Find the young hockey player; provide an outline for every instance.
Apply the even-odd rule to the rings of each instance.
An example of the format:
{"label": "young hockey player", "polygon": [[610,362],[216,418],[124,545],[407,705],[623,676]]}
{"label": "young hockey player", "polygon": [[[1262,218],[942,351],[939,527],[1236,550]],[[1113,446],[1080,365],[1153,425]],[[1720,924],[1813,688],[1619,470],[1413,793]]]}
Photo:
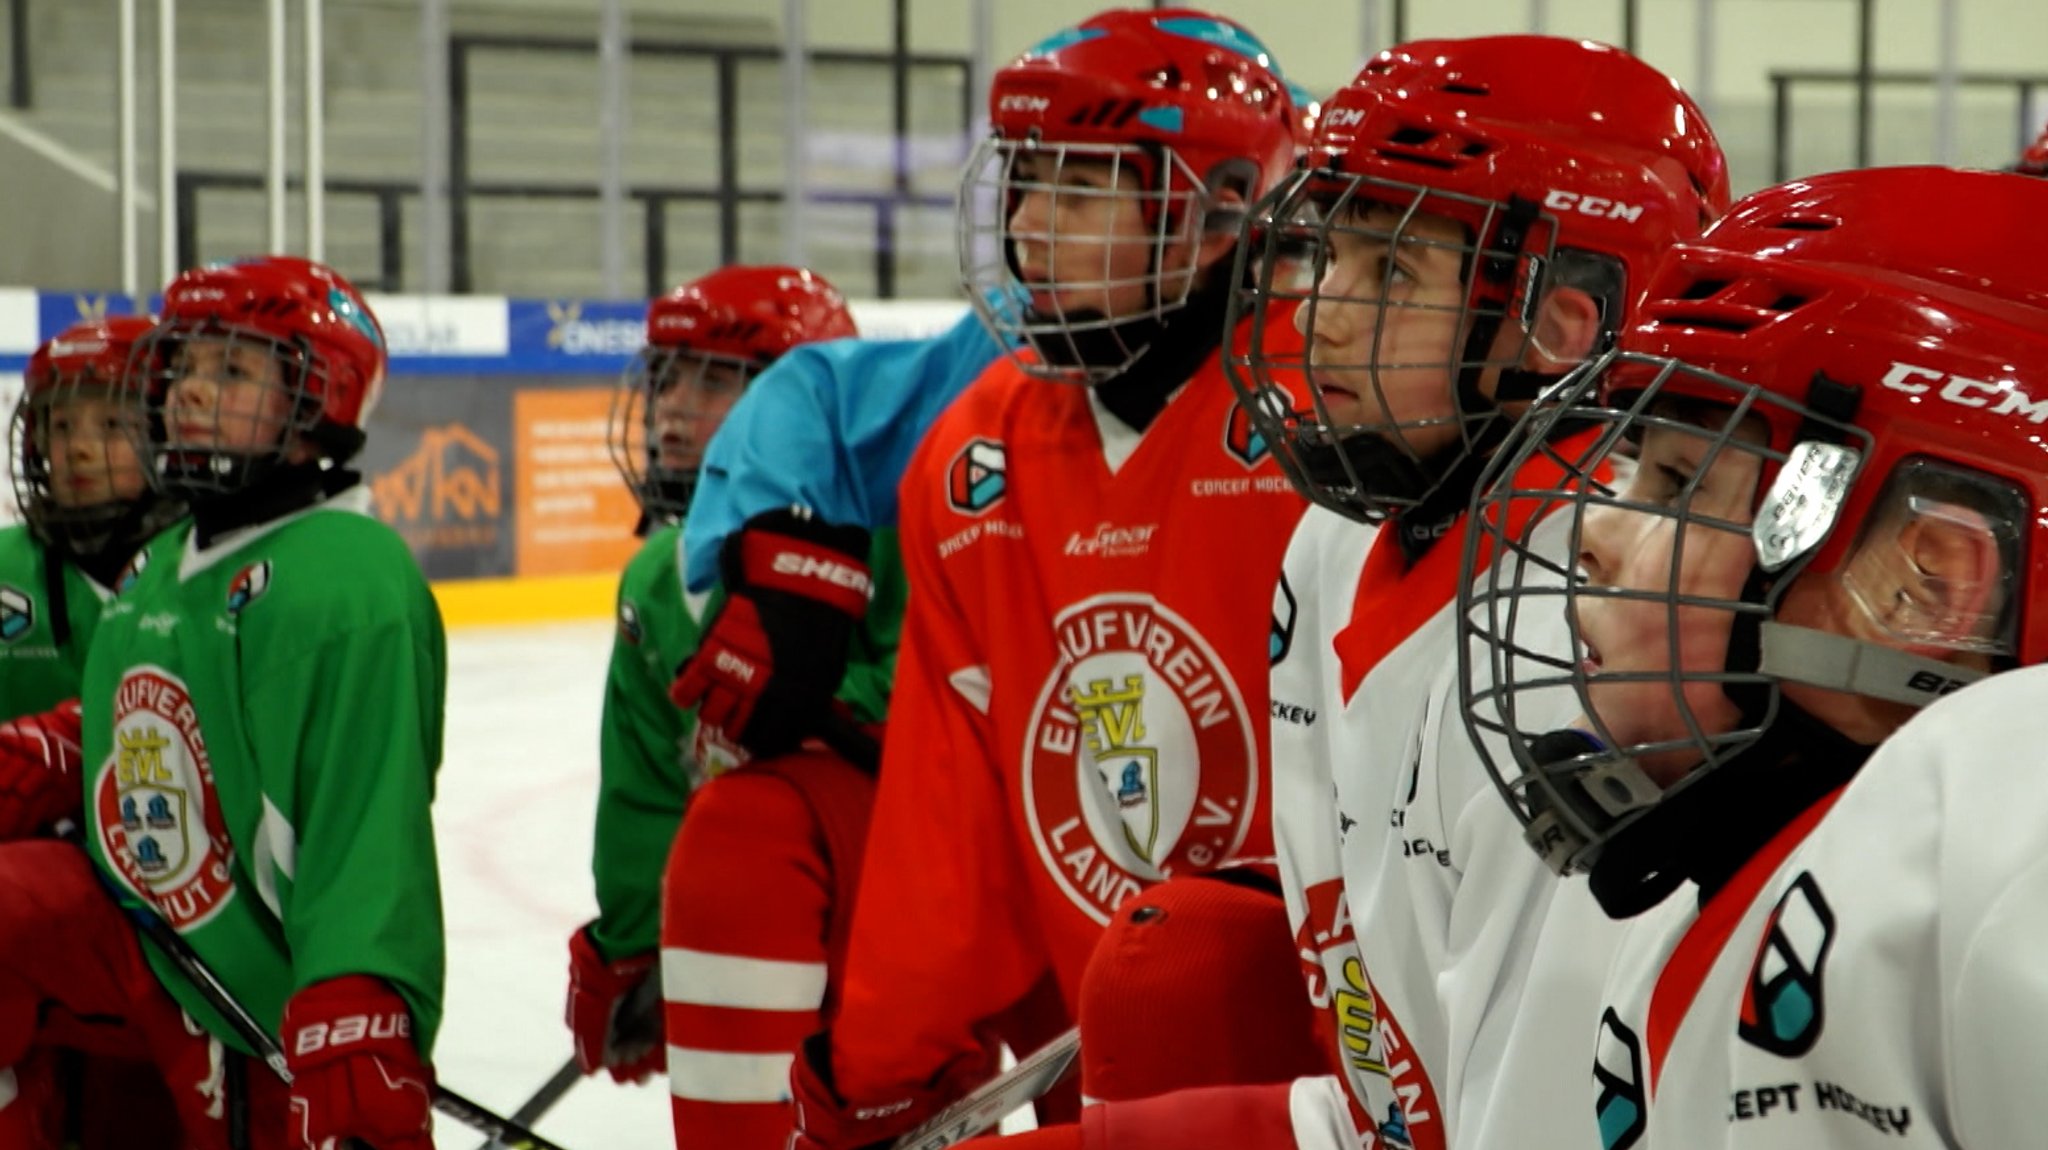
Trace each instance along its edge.
{"label": "young hockey player", "polygon": [[[73,325],[39,347],[31,357],[11,426],[15,492],[25,522],[0,530],[0,721],[0,778],[0,842],[48,832],[59,814],[76,808],[79,787],[76,702],[86,651],[116,576],[138,548],[182,511],[149,487],[129,427],[134,405],[120,393],[133,341],[153,324],[145,317],[112,317]],[[16,1067],[19,1106],[46,1107],[51,1122],[63,1122],[86,1150],[133,1144],[163,1118],[170,1102],[151,1069],[126,1054],[87,1060],[58,1075],[72,1102],[60,1115],[47,1075],[57,1061],[39,1057]]]}
{"label": "young hockey player", "polygon": [[[385,372],[382,334],[354,288],[327,267],[284,256],[188,271],[165,288],[163,320],[138,344],[131,370],[153,483],[193,512],[131,560],[96,632],[83,677],[83,801],[74,807],[91,860],[64,841],[0,846],[0,1064],[12,1064],[37,1045],[147,1052],[171,1088],[182,1128],[154,1141],[200,1147],[320,1147],[355,1138],[385,1150],[427,1150],[431,1143],[427,1055],[439,1019],[443,969],[439,891],[428,807],[440,754],[445,655],[437,608],[404,543],[367,513],[367,495],[345,463],[358,451]],[[241,1039],[178,965],[143,943],[101,883],[178,932],[261,1023],[279,1033],[292,1086],[250,1061]]]}
{"label": "young hockey player", "polygon": [[[1557,871],[1584,874],[1610,914],[1634,917],[1609,979],[1607,1011],[1589,1018],[1582,1095],[1607,1147],[2014,1147],[2039,1141],[2034,1085],[2048,1010],[2038,974],[2044,927],[2040,671],[1980,678],[2048,654],[2038,589],[2048,484],[2040,467],[2048,301],[2042,241],[2006,225],[2048,209],[2048,186],[2002,174],[1897,167],[1815,177],[1756,194],[1663,263],[1624,343],[1528,421],[1479,510],[1504,561],[1473,577],[1474,658],[1499,668],[1467,689],[1465,707],[1529,844]],[[1561,460],[1582,476],[1628,442],[1640,460],[1619,489],[1582,483],[1561,504],[1577,546],[1577,577],[1562,587],[1572,646],[1564,658],[1531,658],[1514,617],[1531,594],[1557,603],[1558,581],[1538,578],[1515,522],[1522,504],[1561,502],[1510,477],[1560,416],[1599,426],[1589,449]],[[1566,687],[1584,710],[1570,726],[1545,730],[1516,713],[1525,693]],[[1927,203],[1969,207],[1930,219]]]}
{"label": "young hockey player", "polygon": [[[21,721],[0,725],[0,841],[49,830],[52,802],[67,810],[76,803],[76,707],[43,714],[76,697],[90,640],[116,577],[140,545],[179,515],[177,505],[150,489],[127,426],[135,407],[120,391],[133,341],[152,325],[145,317],[119,317],[74,325],[35,350],[24,376],[24,393],[10,424],[15,460],[14,488],[25,522],[0,530],[0,719]],[[52,769],[68,772],[68,779],[53,786]]]}
{"label": "young hockey player", "polygon": [[994,133],[970,163],[963,191],[962,264],[992,332],[1020,349],[991,368],[942,415],[914,458],[903,485],[903,556],[913,589],[840,1017],[827,1035],[807,1044],[795,1074],[800,1146],[859,1147],[898,1135],[988,1072],[988,1023],[1053,975],[1071,1011],[1088,957],[1112,915],[1151,882],[1267,852],[1263,764],[1265,627],[1228,611],[1213,565],[1271,576],[1299,505],[1233,405],[1217,363],[1238,215],[1291,165],[1297,111],[1262,48],[1238,25],[1199,12],[1111,11],[1057,35],[997,73],[989,99]]}
{"label": "young hockey player", "polygon": [[[1329,1008],[1347,1092],[1325,1084],[1191,1095],[1088,1114],[1079,1139],[1044,1146],[1127,1147],[1201,1135],[1244,1146],[1488,1146],[1518,1139],[1550,1112],[1580,1120],[1531,1144],[1570,1145],[1593,1124],[1555,1099],[1579,1080],[1513,1045],[1596,1001],[1607,942],[1551,914],[1549,877],[1519,846],[1456,719],[1453,603],[1472,487],[1506,427],[1503,411],[1523,404],[1614,337],[1660,252],[1727,203],[1722,153],[1689,99],[1655,69],[1614,48],[1546,36],[1415,42],[1383,53],[1326,104],[1308,166],[1249,222],[1256,258],[1250,352],[1232,364],[1242,402],[1296,484],[1315,504],[1295,530],[1275,599],[1272,689],[1275,834],[1288,906],[1313,999]],[[1267,315],[1292,308],[1307,346],[1274,345]]]}
{"label": "young hockey player", "polygon": [[[792,1051],[831,1005],[831,906],[841,884],[850,892],[859,852],[841,847],[841,834],[864,827],[872,778],[825,750],[810,748],[736,769],[722,740],[697,741],[691,715],[671,704],[666,694],[676,668],[695,651],[705,597],[684,594],[677,543],[680,519],[692,502],[706,442],[742,392],[758,387],[762,371],[801,344],[856,334],[840,294],[814,273],[789,267],[731,267],[703,276],[650,306],[646,350],[623,378],[612,421],[613,452],[652,530],[623,577],[601,739],[602,778],[593,858],[601,916],[572,936],[568,1019],[585,1072],[607,1066],[616,1080],[635,1080],[668,1066],[678,1145],[777,1146],[788,1128],[787,1071]],[[903,592],[891,538],[870,559],[881,599],[840,653],[839,699],[855,720],[876,721],[885,708]],[[670,1002],[647,1002],[648,1017],[632,1018],[628,1001],[649,977]],[[771,586],[756,593],[768,605],[778,598]],[[780,1056],[772,1075],[755,1071]]]}

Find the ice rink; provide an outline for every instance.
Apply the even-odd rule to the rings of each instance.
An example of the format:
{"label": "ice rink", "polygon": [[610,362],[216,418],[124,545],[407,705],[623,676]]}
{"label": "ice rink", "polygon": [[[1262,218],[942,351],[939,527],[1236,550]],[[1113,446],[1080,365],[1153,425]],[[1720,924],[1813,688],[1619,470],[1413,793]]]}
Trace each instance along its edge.
{"label": "ice rink", "polygon": [[[597,775],[597,732],[612,626],[596,622],[459,630],[449,635],[448,719],[435,813],[448,939],[447,1015],[437,1046],[437,1070],[447,1086],[502,1114],[510,1114],[570,1056],[570,1040],[562,1021],[569,931],[596,913],[589,864]],[[534,1127],[568,1150],[649,1150],[673,1147],[664,1081],[628,1088],[601,1077],[581,1082]],[[437,1114],[436,1147],[474,1150],[483,1140],[465,1127]]]}

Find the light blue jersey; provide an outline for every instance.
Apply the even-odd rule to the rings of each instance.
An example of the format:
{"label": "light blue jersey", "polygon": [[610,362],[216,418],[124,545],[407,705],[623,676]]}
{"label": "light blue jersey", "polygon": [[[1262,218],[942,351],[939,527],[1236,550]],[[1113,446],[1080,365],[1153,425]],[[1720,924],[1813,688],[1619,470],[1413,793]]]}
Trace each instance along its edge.
{"label": "light blue jersey", "polygon": [[912,453],[939,414],[1002,352],[971,308],[951,328],[936,337],[913,340],[848,339],[799,346],[784,354],[746,389],[708,445],[699,484],[690,507],[681,542],[687,587],[694,592],[707,591],[718,579],[718,556],[724,540],[756,514],[800,504],[825,521],[877,530],[896,526],[899,482]]}

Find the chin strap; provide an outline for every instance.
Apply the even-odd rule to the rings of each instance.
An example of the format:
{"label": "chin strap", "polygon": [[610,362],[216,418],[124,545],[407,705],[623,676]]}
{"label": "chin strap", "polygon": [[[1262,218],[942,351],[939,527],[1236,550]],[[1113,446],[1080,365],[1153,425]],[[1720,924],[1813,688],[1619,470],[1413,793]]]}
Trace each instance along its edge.
{"label": "chin strap", "polygon": [[1923,656],[1879,644],[1819,630],[1769,621],[1762,622],[1760,671],[1775,678],[1897,703],[1924,707],[1947,693],[1986,677],[1990,672]]}

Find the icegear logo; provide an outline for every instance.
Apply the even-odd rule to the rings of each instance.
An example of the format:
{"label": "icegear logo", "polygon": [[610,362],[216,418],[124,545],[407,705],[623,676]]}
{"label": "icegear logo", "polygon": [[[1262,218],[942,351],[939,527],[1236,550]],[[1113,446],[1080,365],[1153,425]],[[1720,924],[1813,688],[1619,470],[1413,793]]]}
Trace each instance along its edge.
{"label": "icegear logo", "polygon": [[1270,448],[1241,404],[1232,404],[1229,409],[1224,434],[1224,446],[1229,453],[1249,470],[1255,468],[1270,455]]}
{"label": "icegear logo", "polygon": [[1784,1058],[1804,1056],[1817,1041],[1824,1023],[1822,981],[1823,965],[1833,942],[1834,916],[1811,873],[1802,871],[1774,908],[1744,991],[1738,1024],[1738,1036],[1749,1044]]}
{"label": "icegear logo", "polygon": [[232,580],[227,593],[226,605],[229,615],[238,614],[267,591],[271,580],[272,566],[268,559],[244,567]]}
{"label": "icegear logo", "polygon": [[633,603],[622,599],[619,604],[618,615],[618,626],[620,637],[629,644],[636,646],[641,643],[643,632],[639,611]]}
{"label": "icegear logo", "polygon": [[1284,572],[1276,584],[1275,597],[1269,635],[1269,663],[1275,665],[1285,660],[1291,649],[1297,613],[1297,603]]}
{"label": "icegear logo", "polygon": [[969,441],[952,460],[948,472],[948,501],[955,511],[965,515],[982,515],[1001,500],[1006,491],[1007,456],[1005,446],[998,441],[977,438]]}
{"label": "icegear logo", "polygon": [[1627,1150],[1640,1140],[1646,1125],[1646,1112],[1641,1045],[1636,1033],[1623,1023],[1612,1008],[1604,1012],[1600,1025],[1593,1076],[1596,1088],[1595,1111],[1604,1150]]}
{"label": "icegear logo", "polygon": [[34,601],[24,592],[10,585],[0,585],[0,642],[12,643],[27,635],[35,623]]}

